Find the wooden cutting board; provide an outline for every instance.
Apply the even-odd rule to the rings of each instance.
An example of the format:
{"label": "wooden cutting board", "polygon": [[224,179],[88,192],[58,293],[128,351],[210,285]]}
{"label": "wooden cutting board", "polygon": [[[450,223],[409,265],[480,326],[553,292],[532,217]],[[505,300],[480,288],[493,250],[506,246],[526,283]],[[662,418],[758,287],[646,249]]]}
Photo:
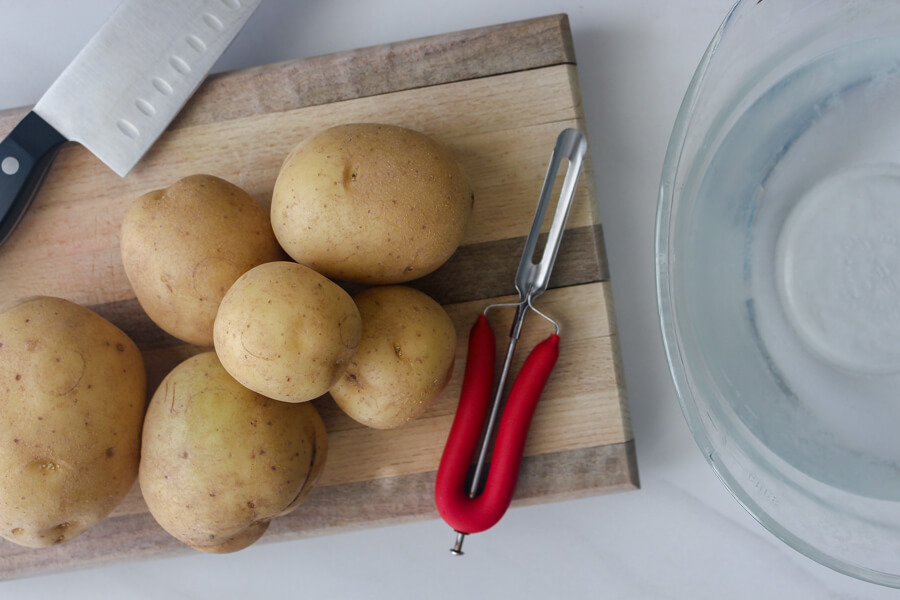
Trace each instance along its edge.
{"label": "wooden cutting board", "polygon": [[[396,431],[370,431],[344,416],[327,396],[314,401],[328,427],[330,451],[320,487],[294,513],[274,520],[261,543],[436,517],[433,499],[434,476],[455,409],[462,375],[468,331],[482,307],[514,295],[513,278],[556,136],[565,127],[585,128],[573,47],[567,16],[559,15],[306,59],[289,61],[210,77],[134,171],[122,180],[79,145],[64,146],[29,212],[0,254],[0,304],[31,294],[60,296],[90,307],[130,334],[145,355],[150,393],[172,367],[202,349],[186,345],[158,329],[139,308],[123,270],[119,253],[119,227],[126,208],[139,195],[193,173],[210,173],[240,185],[267,207],[281,161],[295,144],[317,130],[345,122],[379,122],[406,126],[431,135],[454,152],[474,180],[476,206],[462,246],[442,269],[412,284],[443,303],[456,324],[459,338],[457,366],[449,387],[421,418]],[[561,356],[534,417],[514,506],[638,488],[636,459],[623,382],[592,165],[588,159],[549,289],[537,304],[562,324]],[[46,549],[26,549],[0,539],[0,577],[7,578],[154,555],[192,552],[155,524],[136,486],[111,516],[75,540]],[[527,350],[551,331],[542,319],[528,319],[519,348]],[[501,353],[512,311],[491,311]],[[0,134],[5,135],[24,114],[25,110],[0,111]]]}

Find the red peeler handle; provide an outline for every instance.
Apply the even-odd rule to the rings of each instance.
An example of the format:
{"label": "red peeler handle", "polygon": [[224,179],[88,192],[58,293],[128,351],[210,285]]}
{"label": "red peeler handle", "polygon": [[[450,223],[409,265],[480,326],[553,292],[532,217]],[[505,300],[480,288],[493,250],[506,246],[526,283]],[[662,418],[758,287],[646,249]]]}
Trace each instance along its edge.
{"label": "red peeler handle", "polygon": [[536,346],[529,355],[514,382],[497,429],[491,463],[484,492],[470,499],[467,488],[468,471],[478,445],[488,410],[493,382],[496,345],[494,334],[485,316],[481,314],[470,332],[467,362],[458,409],[442,457],[436,478],[435,499],[440,516],[457,532],[469,534],[484,531],[498,522],[509,506],[515,489],[527,434],[537,403],[559,355],[559,336],[554,334]]}

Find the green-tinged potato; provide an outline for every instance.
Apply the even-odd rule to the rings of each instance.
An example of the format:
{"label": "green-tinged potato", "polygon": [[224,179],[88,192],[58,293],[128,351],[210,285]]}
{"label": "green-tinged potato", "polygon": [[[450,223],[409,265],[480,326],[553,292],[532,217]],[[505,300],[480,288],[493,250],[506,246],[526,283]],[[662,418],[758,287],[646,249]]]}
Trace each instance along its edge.
{"label": "green-tinged potato", "polygon": [[367,426],[379,429],[396,428],[421,415],[446,386],[452,373],[456,347],[456,332],[451,319],[438,303],[422,292],[403,286],[386,286],[367,289],[353,296],[362,317],[362,338],[358,349],[338,383],[329,392],[340,408],[353,419]]}
{"label": "green-tinged potato", "polygon": [[215,349],[225,369],[243,385],[265,396],[287,402],[304,402],[325,394],[341,375],[359,343],[361,328],[359,312],[351,297],[342,288],[308,267],[293,262],[273,262],[256,267],[239,278],[226,294],[221,304],[214,326]]}
{"label": "green-tinged potato", "polygon": [[141,428],[146,402],[146,375],[141,353],[125,333],[87,308],[59,298],[35,297],[18,301],[0,310],[0,535],[20,545],[35,547],[57,544],[77,536],[104,518],[119,504],[134,483],[138,469]]}
{"label": "green-tinged potato", "polygon": [[121,253],[126,274],[143,309],[158,326],[175,337],[199,346],[213,346],[213,322],[219,305],[227,289],[245,272],[256,265],[285,258],[272,232],[267,210],[243,190],[227,181],[208,175],[193,175],[180,180],[169,187],[142,195],[129,208],[122,225]]}
{"label": "green-tinged potato", "polygon": [[151,513],[160,525],[174,537],[198,550],[214,553],[232,552],[247,547],[264,534],[271,519],[294,509],[313,489],[323,469],[327,453],[327,438],[323,422],[312,404],[290,404],[270,399],[243,387],[224,370],[214,352],[206,352],[182,362],[162,382],[152,398],[144,421],[140,473],[141,491]]}
{"label": "green-tinged potato", "polygon": [[337,126],[307,138],[294,148],[283,163],[274,187],[271,209],[271,221],[277,239],[291,257],[325,275],[340,280],[376,284],[400,283],[418,278],[437,269],[452,255],[460,243],[474,203],[474,194],[469,178],[452,155],[433,139],[419,132],[396,126],[363,123]]}

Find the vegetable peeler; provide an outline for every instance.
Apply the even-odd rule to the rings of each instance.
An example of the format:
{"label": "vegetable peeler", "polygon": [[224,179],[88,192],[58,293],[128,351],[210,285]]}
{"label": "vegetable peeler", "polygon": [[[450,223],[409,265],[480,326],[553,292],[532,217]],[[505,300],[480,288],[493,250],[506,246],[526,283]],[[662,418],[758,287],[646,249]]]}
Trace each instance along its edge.
{"label": "vegetable peeler", "polygon": [[[470,333],[466,366],[458,407],[438,469],[435,487],[435,499],[439,514],[457,533],[451,553],[461,555],[465,535],[486,531],[497,523],[509,507],[517,481],[527,433],[538,401],[559,355],[560,325],[533,306],[533,301],[546,290],[572,204],[588,146],[583,135],[575,129],[566,129],[558,136],[543,184],[536,211],[515,278],[515,286],[519,296],[518,302],[488,305],[478,317]],[[555,332],[533,348],[513,382],[498,425],[501,404],[519,336],[529,309],[554,324]],[[495,366],[496,340],[486,316],[489,309],[514,306],[515,312],[505,359],[497,386],[492,396]],[[534,261],[541,229],[563,158],[569,162],[546,243],[539,262]],[[492,438],[493,445],[489,471],[485,473]]]}

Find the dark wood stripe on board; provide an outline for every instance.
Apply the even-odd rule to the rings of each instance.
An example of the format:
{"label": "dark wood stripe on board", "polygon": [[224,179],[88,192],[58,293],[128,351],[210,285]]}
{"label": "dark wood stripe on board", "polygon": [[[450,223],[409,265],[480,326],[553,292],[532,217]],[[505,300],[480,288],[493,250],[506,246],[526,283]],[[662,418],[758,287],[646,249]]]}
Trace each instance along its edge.
{"label": "dark wood stripe on board", "polygon": [[[525,237],[493,241],[460,247],[446,264],[431,274],[407,284],[424,292],[443,305],[516,294],[514,278],[524,245]],[[568,229],[563,237],[557,261],[552,274],[550,289],[609,280],[609,275],[603,251],[602,226],[597,225]],[[179,340],[164,331],[151,321],[134,298],[88,307],[120,328],[144,351],[183,345]],[[363,287],[342,282],[343,287],[352,293]],[[543,233],[540,248],[547,236]]]}
{"label": "dark wood stripe on board", "polygon": [[[294,512],[273,520],[267,532],[258,543],[276,542],[316,536],[364,527],[380,526],[438,518],[433,500],[435,472],[428,472],[318,488]],[[148,513],[109,517],[80,536],[60,545],[39,549],[25,548],[0,539],[0,574],[6,579],[107,564],[114,561],[189,554],[194,551],[166,533]],[[528,457],[523,462],[513,507],[551,500],[572,498],[631,490],[639,488],[634,441]],[[449,544],[452,540],[435,540],[436,545]]]}
{"label": "dark wood stripe on board", "polygon": [[[274,64],[210,75],[170,125],[169,130],[180,128],[388,93],[561,64],[575,64],[575,54],[567,14],[545,17],[433,36]],[[29,109],[25,107],[0,111],[0,135],[6,135]]]}
{"label": "dark wood stripe on board", "polygon": [[[514,283],[515,275],[523,252],[525,236],[476,244],[460,247],[447,263],[434,272],[408,284],[434,297],[441,305],[517,294]],[[609,276],[603,244],[602,225],[579,227],[566,230],[561,242],[557,260],[551,275],[549,289],[608,280]],[[541,235],[538,245],[538,253],[545,246],[547,233]]]}
{"label": "dark wood stripe on board", "polygon": [[205,88],[190,102],[171,125],[175,128],[311,106],[561,64],[575,64],[575,57],[568,17],[562,14],[552,16],[387,44],[296,61],[289,61],[269,66],[265,69],[251,69],[211,76],[204,84]]}

